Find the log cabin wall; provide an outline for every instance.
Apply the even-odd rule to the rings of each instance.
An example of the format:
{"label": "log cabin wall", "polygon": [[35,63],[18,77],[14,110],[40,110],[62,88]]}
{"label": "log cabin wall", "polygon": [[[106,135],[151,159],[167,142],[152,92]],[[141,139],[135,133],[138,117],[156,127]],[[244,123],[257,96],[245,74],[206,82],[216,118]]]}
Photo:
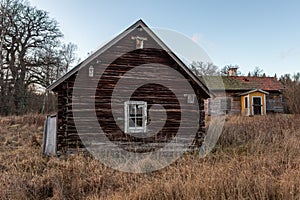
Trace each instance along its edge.
{"label": "log cabin wall", "polygon": [[269,95],[266,95],[266,99],[267,107],[266,109],[267,113],[284,113],[284,101],[282,93],[277,91],[269,91]]}
{"label": "log cabin wall", "polygon": [[228,114],[235,115],[239,115],[241,112],[241,107],[240,96],[236,95],[236,92],[234,91],[228,91],[226,95],[231,98],[231,104],[230,108],[231,108]]}
{"label": "log cabin wall", "polygon": [[[175,135],[179,125],[184,127],[187,132],[194,127],[190,127],[190,121],[181,121],[180,112],[180,108],[177,97],[167,88],[159,84],[155,84],[155,80],[161,79],[166,80],[171,80],[175,78],[166,73],[162,73],[157,66],[162,65],[168,66],[183,75],[190,84],[195,92],[198,103],[199,110],[192,110],[192,106],[188,112],[197,112],[200,114],[198,131],[195,135],[194,145],[200,145],[205,133],[205,122],[204,99],[207,95],[191,78],[167,52],[161,48],[156,41],[138,27],[130,32],[123,38],[96,58],[91,61],[87,66],[81,69],[83,73],[88,74],[88,66],[94,66],[95,69],[102,68],[106,69],[99,80],[92,81],[98,81],[98,85],[95,95],[95,109],[99,123],[108,138],[112,141],[143,142],[149,143],[154,142],[159,143],[163,143],[167,142]],[[161,131],[153,137],[141,139],[130,136],[123,131],[118,125],[123,123],[124,119],[120,119],[120,123],[112,116],[111,99],[112,93],[118,81],[128,72],[138,66],[146,65],[144,73],[149,73],[145,76],[145,74],[138,74],[134,77],[128,77],[127,83],[135,84],[137,78],[142,79],[147,76],[148,80],[143,81],[150,82],[149,77],[153,77],[153,84],[148,84],[136,89],[130,100],[141,101],[146,101],[148,109],[155,104],[159,104],[163,106],[167,114],[167,119],[165,124]],[[59,85],[55,90],[58,96],[57,154],[68,154],[86,150],[81,141],[76,129],[73,117],[72,102],[73,88],[77,73],[75,73]],[[136,49],[136,41],[131,38],[137,36],[147,38],[142,49]],[[184,98],[185,88],[179,86],[183,85],[179,81],[176,85],[176,89],[183,95],[178,98]],[[120,96],[119,109],[119,114],[124,116],[124,104]],[[97,133],[88,131],[88,127],[86,127],[88,134],[96,137]],[[159,122],[160,119],[151,119],[151,123]],[[124,94],[128,92],[126,87],[121,89]],[[94,79],[86,75],[87,80]],[[159,109],[153,111],[159,112]],[[97,74],[97,69],[94,73]]]}
{"label": "log cabin wall", "polygon": [[214,90],[215,98],[211,99],[212,98],[205,100],[205,112],[209,115],[222,115],[226,114],[231,115],[239,115],[241,112],[241,105],[240,98],[236,93],[236,91],[226,91],[226,95],[222,90],[221,92],[215,91]]}

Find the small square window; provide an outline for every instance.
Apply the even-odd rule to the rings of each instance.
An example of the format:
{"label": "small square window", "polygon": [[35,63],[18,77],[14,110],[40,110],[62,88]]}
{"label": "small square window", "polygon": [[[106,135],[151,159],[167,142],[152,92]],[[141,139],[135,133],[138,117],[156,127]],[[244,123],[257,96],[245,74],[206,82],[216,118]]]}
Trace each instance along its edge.
{"label": "small square window", "polygon": [[128,101],[124,103],[125,125],[125,133],[135,133],[140,132],[145,133],[146,131],[147,110],[147,102],[141,101]]}

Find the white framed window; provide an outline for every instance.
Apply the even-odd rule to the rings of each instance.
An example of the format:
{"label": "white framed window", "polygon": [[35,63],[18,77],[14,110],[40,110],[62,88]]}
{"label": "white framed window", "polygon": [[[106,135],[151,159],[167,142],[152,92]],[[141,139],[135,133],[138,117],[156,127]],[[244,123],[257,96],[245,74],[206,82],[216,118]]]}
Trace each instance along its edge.
{"label": "white framed window", "polygon": [[125,124],[124,129],[125,127],[125,133],[137,133],[139,132],[144,133],[146,132],[147,114],[147,102],[141,101],[126,101],[124,104]]}

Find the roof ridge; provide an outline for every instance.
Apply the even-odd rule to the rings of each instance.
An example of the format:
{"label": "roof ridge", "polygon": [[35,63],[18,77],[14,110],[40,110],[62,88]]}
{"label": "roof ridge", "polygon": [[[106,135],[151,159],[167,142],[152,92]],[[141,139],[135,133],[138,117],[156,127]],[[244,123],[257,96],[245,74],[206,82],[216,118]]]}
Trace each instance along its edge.
{"label": "roof ridge", "polygon": [[202,78],[210,89],[215,90],[221,90],[225,88],[225,90],[245,90],[258,89],[270,91],[279,91],[284,88],[282,84],[277,78],[273,77],[258,77],[238,76],[221,76],[223,81],[223,85],[218,83],[216,80],[217,79],[216,77],[218,76],[206,76],[206,78]]}
{"label": "roof ridge", "polygon": [[182,68],[185,73],[187,73],[204,92],[209,98],[210,94],[210,93],[208,88],[184,63],[161,39],[150,29],[142,19],[140,19],[119,34],[111,40],[106,43],[91,55],[60,78],[49,86],[48,86],[47,90],[52,90],[54,89],[64,81],[70,77],[82,68],[86,66],[100,55],[115,44],[128,35],[130,31],[140,26],[142,26],[147,33],[162,49],[166,51],[173,60],[178,63],[178,65]]}

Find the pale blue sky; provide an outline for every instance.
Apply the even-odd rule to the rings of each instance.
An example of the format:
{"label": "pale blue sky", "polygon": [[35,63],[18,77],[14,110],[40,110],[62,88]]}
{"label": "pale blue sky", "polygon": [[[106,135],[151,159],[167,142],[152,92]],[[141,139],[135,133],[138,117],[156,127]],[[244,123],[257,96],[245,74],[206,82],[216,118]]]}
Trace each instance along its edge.
{"label": "pale blue sky", "polygon": [[157,27],[175,30],[195,40],[207,53],[218,67],[222,67],[228,64],[239,65],[242,72],[246,74],[257,66],[261,67],[269,75],[300,72],[300,1],[294,0],[285,1],[279,0],[254,0],[250,1],[236,0],[205,0],[184,1],[168,0],[151,0],[146,1],[140,0],[118,0],[101,1],[97,0],[29,0],[31,4],[40,9],[48,11],[50,16],[58,21],[61,29],[65,36],[65,41],[75,43],[78,47],[78,54],[82,59],[86,57],[88,52],[94,51],[104,42],[121,32],[139,19],[143,19],[149,27]]}

